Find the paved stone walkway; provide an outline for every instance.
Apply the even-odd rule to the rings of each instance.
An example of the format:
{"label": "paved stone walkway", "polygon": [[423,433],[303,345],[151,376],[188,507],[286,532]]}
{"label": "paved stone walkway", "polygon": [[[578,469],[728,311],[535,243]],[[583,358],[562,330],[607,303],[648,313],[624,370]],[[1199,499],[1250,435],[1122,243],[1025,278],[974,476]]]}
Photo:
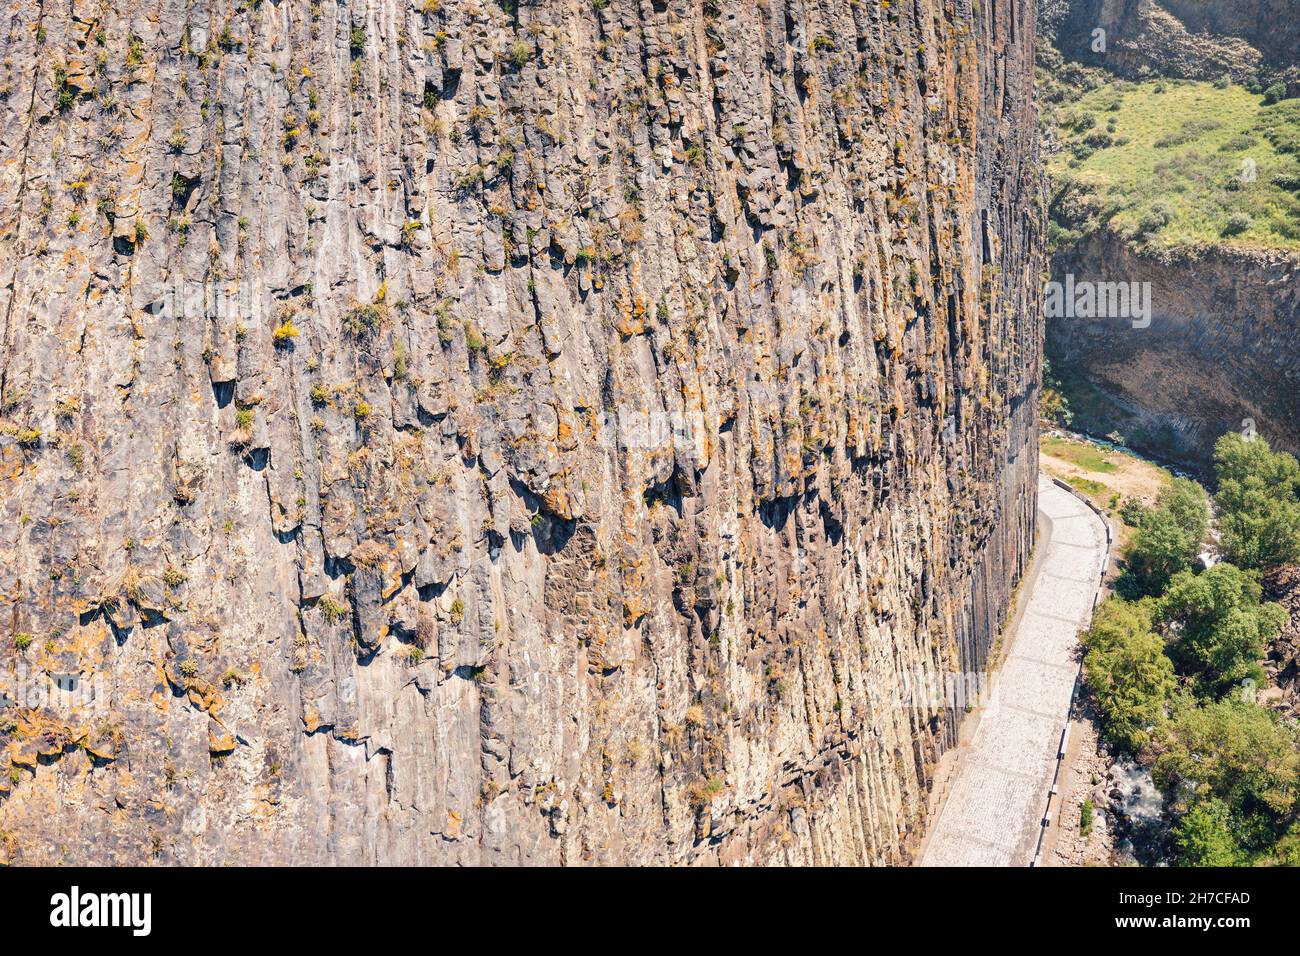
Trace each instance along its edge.
{"label": "paved stone walkway", "polygon": [[954,779],[920,861],[922,866],[1027,866],[1032,862],[1054,772],[1060,738],[1067,721],[1077,667],[1077,634],[1089,621],[1106,554],[1106,530],[1103,521],[1079,499],[1044,478],[1039,483],[1039,510],[1051,523],[1044,556],[1037,566],[1023,615],[1011,635],[1008,657],[991,681],[990,692],[969,745],[958,754]]}

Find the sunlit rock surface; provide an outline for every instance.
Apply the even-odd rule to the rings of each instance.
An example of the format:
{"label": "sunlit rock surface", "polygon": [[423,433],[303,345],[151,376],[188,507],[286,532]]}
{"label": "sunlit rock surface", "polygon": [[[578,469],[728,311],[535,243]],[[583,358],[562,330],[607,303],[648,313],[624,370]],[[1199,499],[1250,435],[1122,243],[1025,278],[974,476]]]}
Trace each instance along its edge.
{"label": "sunlit rock surface", "polygon": [[931,766],[954,738],[961,711],[939,700],[899,706],[901,679],[982,666],[1031,543],[1035,491],[1041,206],[1031,88],[1033,4],[784,2],[460,2],[76,3],[12,8],[0,78],[0,654],[7,674],[64,675],[97,695],[76,707],[0,708],[0,856],[17,863],[906,863],[919,841]]}

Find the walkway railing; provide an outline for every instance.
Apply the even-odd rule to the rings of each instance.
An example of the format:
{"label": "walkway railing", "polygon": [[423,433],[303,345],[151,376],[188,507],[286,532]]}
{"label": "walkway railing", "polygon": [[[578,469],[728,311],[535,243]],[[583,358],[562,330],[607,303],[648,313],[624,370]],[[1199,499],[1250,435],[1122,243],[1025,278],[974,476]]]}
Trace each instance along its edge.
{"label": "walkway railing", "polygon": [[[1069,716],[1061,733],[1053,779],[1048,792],[1034,856],[1031,867],[1040,867],[1044,841],[1051,825],[1054,803],[1059,803],[1061,796],[1062,776],[1069,740],[1070,718]],[[1101,597],[1109,564],[1113,538],[1110,523],[1103,511],[1086,496],[1063,480],[1052,477],[1052,482],[1079,499],[1101,518],[1106,535],[1106,546],[1100,573],[1099,588],[1093,599],[1093,613]],[[1083,659],[1081,654],[1075,676],[1070,705],[1072,714],[1082,686]]]}

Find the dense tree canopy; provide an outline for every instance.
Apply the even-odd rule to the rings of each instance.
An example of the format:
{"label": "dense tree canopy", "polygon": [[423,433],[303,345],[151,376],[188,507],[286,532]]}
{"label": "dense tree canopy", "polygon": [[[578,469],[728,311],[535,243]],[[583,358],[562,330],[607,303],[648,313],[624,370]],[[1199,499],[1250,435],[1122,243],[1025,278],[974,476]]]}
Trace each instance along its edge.
{"label": "dense tree canopy", "polygon": [[1180,865],[1189,866],[1220,867],[1241,865],[1246,858],[1233,833],[1232,811],[1224,801],[1212,798],[1195,804],[1180,819],[1174,830],[1174,838]]}
{"label": "dense tree canopy", "polygon": [[1300,867],[1300,823],[1292,825],[1288,831],[1277,843],[1274,862],[1280,865],[1295,867]]}
{"label": "dense tree canopy", "polygon": [[1144,592],[1153,594],[1161,592],[1174,574],[1191,568],[1197,556],[1199,547],[1208,532],[1208,498],[1203,488],[1194,481],[1178,478],[1159,495],[1155,507],[1143,511],[1137,534],[1127,556],[1130,569]]}
{"label": "dense tree canopy", "polygon": [[1267,442],[1260,437],[1248,438],[1233,433],[1224,436],[1216,443],[1214,455],[1217,489],[1215,499],[1226,558],[1240,566],[1250,568],[1270,568],[1300,560],[1300,463],[1290,454],[1273,452]]}
{"label": "dense tree canopy", "polygon": [[1218,701],[1198,704],[1182,697],[1176,701],[1163,743],[1164,749],[1155,760],[1152,776],[1163,791],[1197,798],[1216,797],[1245,812],[1267,811],[1284,816],[1294,813],[1300,789],[1300,760],[1294,728],[1243,695],[1234,693]]}
{"label": "dense tree canopy", "polygon": [[1136,753],[1148,744],[1151,730],[1164,720],[1165,705],[1175,686],[1173,665],[1164,652],[1164,640],[1152,631],[1153,609],[1149,601],[1135,603],[1112,598],[1099,606],[1091,626],[1083,637],[1086,649],[1085,667],[1089,683],[1095,690],[1102,713],[1107,737],[1122,748]]}
{"label": "dense tree canopy", "polygon": [[1277,636],[1286,619],[1285,611],[1277,604],[1260,604],[1262,590],[1257,575],[1227,563],[1221,563],[1198,575],[1185,570],[1174,576],[1167,592],[1160,602],[1160,615],[1172,632],[1171,652],[1183,672],[1196,677],[1205,693],[1216,693],[1247,678],[1262,680],[1263,674],[1258,662],[1268,641]]}
{"label": "dense tree canopy", "polygon": [[1153,779],[1175,806],[1184,808],[1174,832],[1180,862],[1186,865],[1237,865],[1250,862],[1283,861],[1297,854],[1295,825],[1300,803],[1300,752],[1294,722],[1283,720],[1239,692],[1212,703],[1198,703],[1184,696],[1175,699],[1153,768]]}
{"label": "dense tree canopy", "polygon": [[1085,676],[1096,698],[1106,738],[1150,767],[1173,821],[1172,840],[1180,865],[1225,866],[1271,863],[1300,866],[1300,725],[1257,704],[1249,678],[1260,684],[1266,679],[1259,662],[1288,619],[1282,606],[1263,602],[1259,570],[1300,560],[1300,466],[1292,456],[1273,452],[1265,441],[1228,434],[1216,444],[1216,522],[1228,560],[1202,570],[1196,556],[1209,531],[1208,497],[1196,482],[1176,478],[1149,509],[1129,502],[1122,517],[1137,531],[1125,556],[1129,568],[1115,590],[1133,599],[1111,597],[1098,607],[1090,628],[1083,634]]}

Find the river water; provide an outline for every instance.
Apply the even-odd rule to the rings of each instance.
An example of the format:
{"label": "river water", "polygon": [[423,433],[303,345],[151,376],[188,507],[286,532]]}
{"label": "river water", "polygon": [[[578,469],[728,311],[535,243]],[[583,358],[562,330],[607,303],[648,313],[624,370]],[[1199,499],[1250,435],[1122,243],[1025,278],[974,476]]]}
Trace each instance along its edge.
{"label": "river water", "polygon": [[1116,838],[1116,850],[1124,862],[1153,866],[1170,865],[1170,853],[1168,823],[1163,813],[1163,798],[1153,781],[1149,771],[1127,756],[1120,756],[1111,767],[1110,804],[1104,809]]}

